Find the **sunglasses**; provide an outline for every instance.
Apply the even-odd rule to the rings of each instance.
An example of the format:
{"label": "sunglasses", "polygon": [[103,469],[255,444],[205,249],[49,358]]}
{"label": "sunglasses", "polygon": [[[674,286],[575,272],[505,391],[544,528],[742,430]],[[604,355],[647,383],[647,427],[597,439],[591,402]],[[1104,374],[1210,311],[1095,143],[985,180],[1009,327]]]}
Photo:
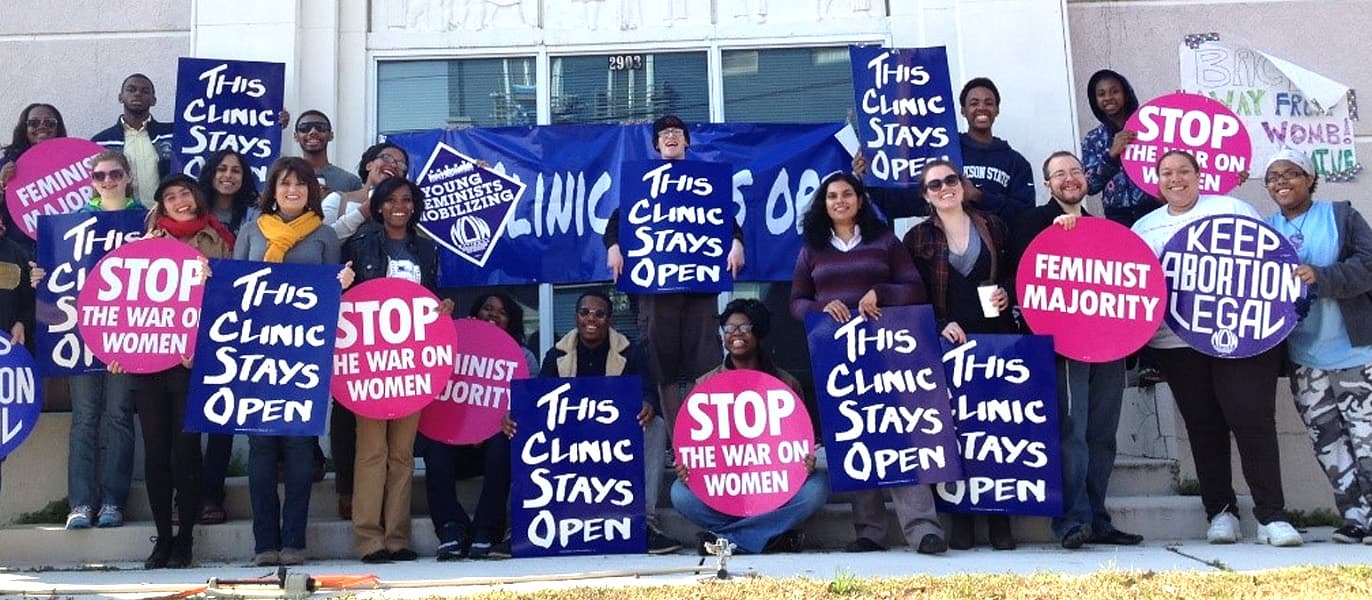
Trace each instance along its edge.
{"label": "sunglasses", "polygon": [[592,317],[599,319],[603,319],[608,317],[608,311],[601,309],[592,309],[583,307],[577,309],[577,315],[580,317]]}
{"label": "sunglasses", "polygon": [[925,185],[925,190],[932,192],[937,192],[947,185],[949,187],[959,185],[961,181],[961,176],[955,173],[947,176],[941,179],[936,179],[928,181]]}
{"label": "sunglasses", "polygon": [[26,126],[29,128],[36,128],[40,127],[54,128],[61,124],[57,118],[30,118],[25,121]]}
{"label": "sunglasses", "polygon": [[309,122],[302,122],[297,124],[295,130],[300,133],[308,133],[311,131],[318,131],[323,133],[327,133],[331,131],[331,126],[327,122],[321,121],[313,121]]}
{"label": "sunglasses", "polygon": [[92,180],[95,182],[103,182],[107,180],[112,181],[120,181],[124,179],[126,175],[125,171],[121,169],[114,169],[116,170],[104,171],[92,171]]}

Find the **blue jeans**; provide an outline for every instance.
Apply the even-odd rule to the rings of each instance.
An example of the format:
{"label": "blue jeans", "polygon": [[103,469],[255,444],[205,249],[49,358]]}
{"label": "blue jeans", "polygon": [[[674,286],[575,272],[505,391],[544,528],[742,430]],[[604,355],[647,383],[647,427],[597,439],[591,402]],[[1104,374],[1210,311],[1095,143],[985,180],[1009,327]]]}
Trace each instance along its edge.
{"label": "blue jeans", "polygon": [[[69,438],[68,481],[68,499],[70,507],[85,506],[96,508],[102,505],[125,507],[130,487],[134,449],[132,378],[126,374],[94,373],[68,377],[71,403],[71,429]],[[100,446],[103,433],[103,454]]]}
{"label": "blue jeans", "polygon": [[234,435],[224,434],[208,434],[204,454],[202,472],[203,489],[202,493],[203,505],[210,506],[223,507],[226,495],[225,484],[229,464],[231,460]]}
{"label": "blue jeans", "polygon": [[[249,435],[249,474],[250,496],[253,513],[253,531],[255,542],[255,553],[280,550],[284,548],[302,549],[306,548],[306,535],[313,471],[313,452],[316,438],[308,436],[281,436]],[[284,508],[278,496],[277,462],[284,462],[285,486]]]}
{"label": "blue jeans", "polygon": [[747,553],[760,553],[770,539],[799,525],[826,504],[829,493],[827,475],[821,471],[817,471],[808,477],[795,496],[782,506],[772,512],[750,517],[738,517],[721,513],[707,506],[679,479],[672,484],[671,495],[673,506],[679,513],[693,523],[736,544],[740,552]]}
{"label": "blue jeans", "polygon": [[1116,457],[1116,437],[1120,417],[1125,377],[1124,359],[1103,363],[1090,364],[1058,356],[1056,360],[1058,389],[1064,515],[1052,520],[1053,532],[1061,539],[1074,527],[1085,526],[1096,535],[1105,535],[1114,530],[1105,502],[1109,481]]}

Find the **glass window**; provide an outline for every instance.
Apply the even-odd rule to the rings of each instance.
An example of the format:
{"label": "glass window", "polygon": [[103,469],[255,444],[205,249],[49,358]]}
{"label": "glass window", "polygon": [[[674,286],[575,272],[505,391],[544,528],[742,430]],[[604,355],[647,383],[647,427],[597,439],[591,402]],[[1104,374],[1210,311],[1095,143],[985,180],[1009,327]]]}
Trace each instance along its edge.
{"label": "glass window", "polygon": [[[516,341],[534,352],[536,360],[542,360],[538,351],[539,345],[539,318],[538,285],[519,285],[515,286],[444,288],[439,297],[453,299],[455,304],[454,317],[472,316],[472,308],[478,298],[483,299],[489,294],[499,292],[509,295],[519,304],[523,314],[523,338]],[[531,376],[537,375],[539,364],[530,365]]]}
{"label": "glass window", "polygon": [[724,116],[728,122],[819,123],[849,120],[854,106],[851,72],[847,46],[839,47],[726,50],[722,52]]}
{"label": "glass window", "polygon": [[608,55],[556,57],[551,60],[551,122],[555,124],[588,123],[618,123],[628,121],[647,121],[664,114],[675,114],[688,122],[707,122],[709,118],[707,59],[704,52],[662,53],[626,53]]}
{"label": "glass window", "polygon": [[378,131],[383,134],[407,130],[470,126],[483,127],[530,125],[537,123],[536,68],[534,57],[409,61],[385,61],[378,64]]}
{"label": "glass window", "polygon": [[612,306],[611,327],[633,342],[639,342],[639,334],[637,318],[637,307],[633,298],[617,290],[612,284],[602,283],[600,284],[555,286],[553,302],[555,341],[576,328],[575,313],[577,299],[584,293],[595,290],[606,294],[611,298]]}

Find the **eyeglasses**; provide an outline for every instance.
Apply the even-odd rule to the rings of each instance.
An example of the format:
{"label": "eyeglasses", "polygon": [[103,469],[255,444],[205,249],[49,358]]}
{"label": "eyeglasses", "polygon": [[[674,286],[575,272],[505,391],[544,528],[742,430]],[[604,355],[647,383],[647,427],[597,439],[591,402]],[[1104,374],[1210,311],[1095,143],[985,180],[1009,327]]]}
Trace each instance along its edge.
{"label": "eyeglasses", "polygon": [[1282,181],[1288,181],[1297,179],[1305,176],[1304,171],[1299,169],[1289,169],[1284,171],[1275,173],[1270,173],[1266,175],[1265,180],[1266,184],[1273,184]]}
{"label": "eyeglasses", "polygon": [[318,132],[327,133],[331,131],[331,125],[324,121],[311,121],[309,122],[301,122],[297,124],[295,130],[299,133],[307,133],[313,130]]}
{"label": "eyeglasses", "polygon": [[662,138],[665,137],[683,137],[685,134],[684,130],[677,128],[668,128],[662,130],[658,133],[658,137]]}
{"label": "eyeglasses", "polygon": [[1075,168],[1066,171],[1060,170],[1050,174],[1049,179],[1054,181],[1069,178],[1069,177],[1074,178],[1084,176],[1084,171],[1079,168]]}
{"label": "eyeglasses", "polygon": [[120,181],[124,179],[126,175],[125,171],[121,169],[116,169],[108,171],[92,171],[92,180],[95,182],[103,182],[107,180],[112,181]]}
{"label": "eyeglasses", "polygon": [[723,331],[726,335],[731,334],[748,334],[752,332],[755,326],[749,322],[744,324],[727,324],[721,327]]}
{"label": "eyeglasses", "polygon": [[584,318],[589,317],[593,317],[597,319],[603,319],[608,317],[609,313],[603,309],[594,309],[583,307],[577,309],[577,315]]}
{"label": "eyeglasses", "polygon": [[398,165],[403,168],[407,168],[407,162],[403,159],[397,158],[388,154],[382,153],[377,156],[377,158],[387,165]]}
{"label": "eyeglasses", "polygon": [[961,180],[961,176],[955,173],[947,176],[941,179],[936,179],[928,181],[925,185],[925,190],[932,192],[936,192],[947,186],[951,187],[960,184]]}
{"label": "eyeglasses", "polygon": [[40,127],[54,128],[60,125],[60,120],[55,118],[30,118],[25,121],[26,126],[29,128],[36,128]]}

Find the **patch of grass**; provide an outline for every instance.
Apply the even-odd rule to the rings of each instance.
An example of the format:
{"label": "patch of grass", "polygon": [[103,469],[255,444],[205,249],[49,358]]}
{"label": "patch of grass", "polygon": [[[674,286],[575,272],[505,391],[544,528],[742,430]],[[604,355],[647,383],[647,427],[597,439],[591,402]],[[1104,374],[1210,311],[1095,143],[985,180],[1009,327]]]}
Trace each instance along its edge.
{"label": "patch of grass", "polygon": [[1297,528],[1320,527],[1340,527],[1344,525],[1344,519],[1329,508],[1318,508],[1308,512],[1300,510],[1287,510],[1291,525]]}
{"label": "patch of grass", "polygon": [[582,587],[519,593],[506,590],[462,597],[484,600],[523,598],[535,600],[703,600],[822,599],[922,600],[981,599],[993,598],[1001,600],[1070,598],[1076,600],[1208,598],[1289,598],[1319,600],[1336,600],[1372,597],[1372,565],[1305,567],[1259,572],[1225,573],[1184,571],[1168,572],[1105,570],[1086,576],[1050,573],[1028,575],[986,574],[937,577],[925,575],[895,578],[864,578],[842,570],[829,582],[805,578],[742,578],[727,582],[710,581],[699,585],[656,586]]}
{"label": "patch of grass", "polygon": [[1182,496],[1201,496],[1199,481],[1195,479],[1184,479],[1177,484],[1175,490],[1176,494]]}
{"label": "patch of grass", "polygon": [[32,525],[65,524],[69,508],[66,497],[50,502],[40,510],[23,513],[16,518],[14,523],[18,525]]}

